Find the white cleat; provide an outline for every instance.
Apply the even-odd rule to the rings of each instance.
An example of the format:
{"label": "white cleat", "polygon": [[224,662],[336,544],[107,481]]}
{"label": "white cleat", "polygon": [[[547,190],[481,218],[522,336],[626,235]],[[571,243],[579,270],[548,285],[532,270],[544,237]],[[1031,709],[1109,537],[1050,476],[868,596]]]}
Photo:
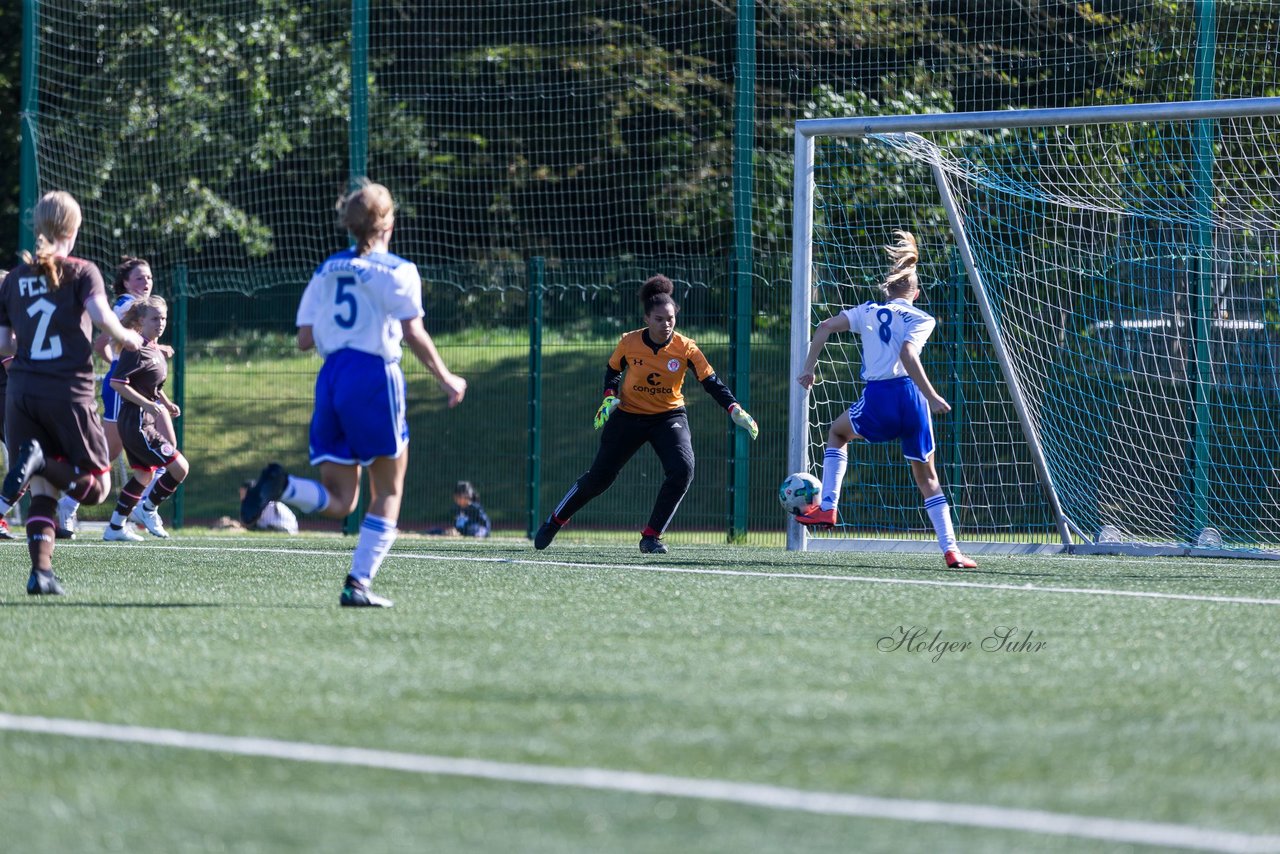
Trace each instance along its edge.
{"label": "white cleat", "polygon": [[77,531],[78,523],[77,512],[80,504],[64,496],[57,504],[57,527],[72,534]]}
{"label": "white cleat", "polygon": [[171,537],[164,527],[163,521],[156,510],[147,510],[139,503],[130,514],[130,520],[142,525],[155,537],[167,539]]}
{"label": "white cleat", "polygon": [[109,526],[104,530],[103,541],[132,542],[140,542],[144,540],[142,536],[134,531],[128,522],[124,527],[117,529]]}

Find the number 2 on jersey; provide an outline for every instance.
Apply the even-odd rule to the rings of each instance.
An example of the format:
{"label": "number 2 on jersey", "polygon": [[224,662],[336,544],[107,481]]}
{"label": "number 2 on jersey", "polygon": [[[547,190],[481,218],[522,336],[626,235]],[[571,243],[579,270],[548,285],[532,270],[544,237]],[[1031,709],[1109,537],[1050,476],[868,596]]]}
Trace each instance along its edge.
{"label": "number 2 on jersey", "polygon": [[888,343],[892,340],[892,333],[891,324],[893,317],[893,312],[887,308],[882,308],[876,312],[876,317],[880,322],[880,326],[878,332],[879,337],[883,342]]}
{"label": "number 2 on jersey", "polygon": [[347,288],[354,288],[357,283],[354,276],[337,276],[337,289],[335,297],[335,304],[348,310],[345,317],[340,313],[335,313],[334,320],[341,328],[349,330],[355,325],[358,305],[355,295]]}
{"label": "number 2 on jersey", "polygon": [[34,318],[38,316],[36,328],[33,335],[30,353],[30,358],[37,361],[52,360],[61,357],[63,353],[62,342],[59,335],[49,335],[49,328],[55,309],[55,305],[47,299],[42,298],[36,300],[28,306],[27,311],[28,315]]}

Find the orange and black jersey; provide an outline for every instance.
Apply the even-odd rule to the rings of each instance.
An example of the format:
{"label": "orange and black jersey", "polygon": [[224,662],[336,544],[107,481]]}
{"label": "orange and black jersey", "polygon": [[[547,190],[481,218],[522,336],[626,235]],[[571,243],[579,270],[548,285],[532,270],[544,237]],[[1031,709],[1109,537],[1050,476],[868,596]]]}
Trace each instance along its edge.
{"label": "orange and black jersey", "polygon": [[606,395],[611,393],[620,398],[620,410],[634,414],[659,414],[679,410],[684,404],[682,388],[686,371],[692,369],[703,386],[726,410],[737,402],[732,393],[716,376],[714,370],[693,340],[675,332],[666,343],[653,343],[646,328],[624,333],[609,360],[604,383]]}

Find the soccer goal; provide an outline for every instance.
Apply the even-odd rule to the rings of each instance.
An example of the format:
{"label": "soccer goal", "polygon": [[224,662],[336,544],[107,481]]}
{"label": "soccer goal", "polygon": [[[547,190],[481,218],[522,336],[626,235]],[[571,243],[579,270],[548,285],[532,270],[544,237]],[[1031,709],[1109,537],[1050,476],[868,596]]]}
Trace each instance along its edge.
{"label": "soccer goal", "polygon": [[[966,552],[1051,550],[1280,557],[1280,115],[1280,97],[1107,107],[804,120],[796,123],[791,376],[798,374],[814,324],[844,308],[874,299],[886,264],[882,249],[896,227],[914,232],[920,246],[924,307],[940,320],[923,358],[932,381],[954,410],[936,418],[937,463]],[[937,549],[900,449],[854,443],[835,530],[815,533],[790,524],[789,549]],[[791,382],[788,469],[819,474],[827,427],[860,393],[859,344],[851,332],[829,341],[810,393]]]}

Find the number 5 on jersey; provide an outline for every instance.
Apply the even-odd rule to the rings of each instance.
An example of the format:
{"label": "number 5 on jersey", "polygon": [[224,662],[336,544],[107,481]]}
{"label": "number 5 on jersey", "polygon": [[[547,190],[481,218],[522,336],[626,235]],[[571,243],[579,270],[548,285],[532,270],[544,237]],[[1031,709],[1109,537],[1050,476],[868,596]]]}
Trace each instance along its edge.
{"label": "number 5 on jersey", "polygon": [[337,286],[335,297],[335,304],[347,311],[345,318],[341,312],[334,314],[334,321],[342,328],[347,330],[352,329],[356,322],[358,305],[355,294],[350,289],[354,289],[357,283],[355,276],[340,276],[336,278]]}

